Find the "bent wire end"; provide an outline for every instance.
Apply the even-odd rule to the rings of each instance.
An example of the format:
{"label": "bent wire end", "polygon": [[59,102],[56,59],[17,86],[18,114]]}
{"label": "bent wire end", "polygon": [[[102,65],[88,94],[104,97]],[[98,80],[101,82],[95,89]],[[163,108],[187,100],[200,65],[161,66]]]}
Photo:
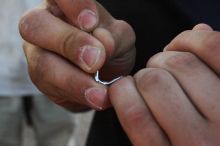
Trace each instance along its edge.
{"label": "bent wire end", "polygon": [[116,78],[110,81],[104,81],[100,80],[99,75],[99,70],[98,70],[95,75],[94,77],[95,81],[104,85],[108,86],[120,79],[123,77],[121,76]]}

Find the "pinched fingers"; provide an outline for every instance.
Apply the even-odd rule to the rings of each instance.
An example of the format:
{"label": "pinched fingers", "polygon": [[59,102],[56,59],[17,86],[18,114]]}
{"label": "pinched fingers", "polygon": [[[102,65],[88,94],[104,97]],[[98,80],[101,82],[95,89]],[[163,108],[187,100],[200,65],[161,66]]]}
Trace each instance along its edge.
{"label": "pinched fingers", "polygon": [[105,47],[106,53],[106,60],[105,64],[102,68],[101,70],[102,74],[106,81],[107,80],[111,80],[111,79],[119,76],[120,75],[125,75],[129,74],[134,65],[136,56],[135,39],[135,35],[133,29],[126,22],[119,20],[115,20],[111,25],[106,28],[97,28],[93,33],[94,36],[102,42]]}
{"label": "pinched fingers", "polygon": [[105,49],[106,55],[106,59],[105,64],[102,68],[101,72],[105,79],[109,80],[119,75],[124,75],[128,74],[133,66],[135,58],[135,35],[133,30],[128,23],[121,20],[117,20],[111,16],[111,14],[101,5],[97,1],[91,0],[55,0],[58,6],[64,13],[69,21],[75,26],[85,31],[89,32],[102,43]]}
{"label": "pinched fingers", "polygon": [[[101,42],[102,42],[105,47],[106,53],[106,62],[101,71],[107,76],[104,76],[107,80],[113,78],[111,77],[116,77],[119,75],[126,75],[130,72],[134,65],[136,54],[135,42],[136,38],[134,31],[130,25],[126,22],[122,20],[117,20],[113,18],[103,6],[98,3],[97,2],[97,7],[99,10],[99,23],[96,29],[95,28],[92,34]],[[112,75],[109,75],[109,70],[111,70],[110,74]]]}
{"label": "pinched fingers", "polygon": [[93,108],[97,110],[101,110],[106,108],[110,105],[108,100],[106,87],[100,84],[96,83],[92,77],[79,69],[75,67],[68,61],[56,54],[27,43],[25,46],[25,51],[28,62],[29,71],[31,79],[40,90],[51,98],[55,102],[68,108],[69,109],[79,110],[83,109],[87,109],[88,107]]}
{"label": "pinched fingers", "polygon": [[[101,98],[106,95],[106,91],[103,92],[99,90],[87,90],[83,93],[85,85],[90,86],[91,77],[82,71],[81,71],[75,66],[78,66],[86,72],[93,73],[102,67],[103,75],[110,79],[115,76],[128,73],[133,66],[135,58],[135,49],[134,45],[135,37],[133,30],[126,22],[117,20],[111,22],[110,16],[105,18],[106,10],[101,16],[103,21],[98,22],[106,22],[96,26],[101,26],[94,31],[93,30],[93,35],[87,33],[75,27],[68,24],[59,17],[62,12],[54,1],[50,0],[50,3],[55,7],[50,9],[38,8],[28,12],[22,18],[19,25],[21,34],[24,39],[40,47],[39,48],[33,47],[26,47],[26,57],[27,55],[30,70],[35,70],[30,73],[33,80],[40,90],[52,97],[58,97],[71,95],[76,96],[81,93],[80,100],[83,96],[90,97],[90,104],[100,100],[102,100],[93,106],[100,108],[109,106],[109,102],[103,103],[103,98]],[[68,80],[74,82],[75,78],[75,88],[70,95],[70,91],[65,94],[67,84]],[[46,66],[50,64],[50,68],[46,69],[50,72],[46,72],[44,67],[42,67],[46,61]],[[66,75],[64,76],[65,80],[60,80],[59,76],[63,77],[62,71],[64,71]],[[102,96],[96,96],[99,99],[93,98],[97,93],[104,95]],[[67,68],[64,68],[63,62],[68,64]],[[62,90],[54,90],[57,85]],[[101,102],[105,106],[100,106]],[[107,58],[112,61],[106,61]],[[65,2],[64,0],[59,2]],[[104,10],[103,6],[101,10]],[[73,97],[72,100],[76,100]],[[105,66],[103,66],[105,61]],[[74,74],[70,72],[75,72]],[[58,84],[60,82],[63,84]]]}
{"label": "pinched fingers", "polygon": [[22,37],[26,40],[42,48],[45,48],[51,51],[63,56],[85,71],[90,73],[94,73],[97,70],[103,66],[105,59],[105,49],[103,45],[96,38],[91,35],[76,28],[66,23],[58,18],[54,16],[46,10],[38,8],[31,11],[24,15],[20,22],[19,26]]}

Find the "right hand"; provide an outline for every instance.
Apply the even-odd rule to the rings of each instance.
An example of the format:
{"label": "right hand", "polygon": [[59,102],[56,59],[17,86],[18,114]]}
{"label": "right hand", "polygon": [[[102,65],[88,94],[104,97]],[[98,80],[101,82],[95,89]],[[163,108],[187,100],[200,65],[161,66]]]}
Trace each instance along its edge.
{"label": "right hand", "polygon": [[124,21],[114,19],[99,3],[93,0],[48,0],[39,7],[27,12],[21,19],[19,27],[22,37],[27,41],[24,45],[24,49],[27,59],[30,77],[35,85],[44,93],[57,103],[71,110],[81,110],[86,109],[89,107],[99,110],[105,109],[111,105],[108,98],[107,87],[95,82],[92,74],[99,70],[100,70],[103,79],[109,80],[119,75],[124,75],[128,74],[134,65],[135,57],[135,35],[131,27]]}
{"label": "right hand", "polygon": [[180,34],[169,43],[164,51],[157,54],[149,59],[146,68],[137,72],[134,77],[125,77],[110,86],[109,90],[111,102],[117,114],[121,124],[134,146],[220,146],[220,139],[220,73],[220,32],[212,30],[210,26],[202,24],[198,24],[191,30],[186,31]]}

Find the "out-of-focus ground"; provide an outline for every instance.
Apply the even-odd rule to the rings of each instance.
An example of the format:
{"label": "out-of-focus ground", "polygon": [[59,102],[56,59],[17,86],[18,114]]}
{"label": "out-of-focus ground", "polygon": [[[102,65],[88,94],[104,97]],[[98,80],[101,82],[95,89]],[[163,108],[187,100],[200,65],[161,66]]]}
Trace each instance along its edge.
{"label": "out-of-focus ground", "polygon": [[[91,121],[93,117],[94,111],[91,111],[89,112],[77,114],[73,114],[72,117],[74,124],[75,122],[74,132],[71,139],[70,140],[68,146],[85,146],[85,141],[87,136]],[[34,139],[34,134],[33,130],[29,127],[25,125],[25,129],[23,134],[24,138],[24,142],[23,146],[36,146],[36,141]]]}

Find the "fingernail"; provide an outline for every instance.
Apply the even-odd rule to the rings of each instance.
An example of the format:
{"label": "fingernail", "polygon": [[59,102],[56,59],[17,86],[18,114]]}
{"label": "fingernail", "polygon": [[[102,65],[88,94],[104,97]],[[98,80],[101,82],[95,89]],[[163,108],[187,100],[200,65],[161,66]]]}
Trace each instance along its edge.
{"label": "fingernail", "polygon": [[105,89],[99,88],[89,88],[91,89],[87,89],[85,92],[85,97],[89,104],[94,108],[98,110],[101,110],[105,107],[103,107],[105,103],[107,96],[107,91]]}
{"label": "fingernail", "polygon": [[81,55],[80,57],[83,63],[88,70],[90,70],[98,61],[100,57],[101,50],[98,48],[90,46],[84,46],[83,48],[82,46]]}
{"label": "fingernail", "polygon": [[95,12],[92,11],[88,9],[84,9],[79,15],[78,17],[78,21],[79,27],[83,30],[88,30],[92,28],[96,25],[97,21],[97,17],[95,13]]}

